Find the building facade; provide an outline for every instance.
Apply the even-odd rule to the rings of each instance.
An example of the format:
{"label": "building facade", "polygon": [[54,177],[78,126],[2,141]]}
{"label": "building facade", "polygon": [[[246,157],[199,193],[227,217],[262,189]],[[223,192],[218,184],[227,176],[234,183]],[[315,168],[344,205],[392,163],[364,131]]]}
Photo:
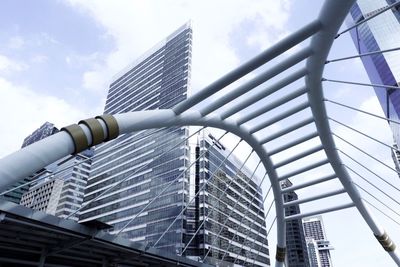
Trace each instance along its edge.
{"label": "building facade", "polygon": [[[55,215],[58,203],[63,185],[63,180],[54,178],[44,179],[36,185],[30,187],[28,192],[24,193],[22,196],[20,204],[29,208],[45,212],[52,215]],[[47,175],[50,173],[46,173],[43,175]]]}
{"label": "building facade", "polygon": [[[289,267],[309,267],[309,262],[306,242],[303,229],[302,221],[300,218],[295,220],[291,220],[286,222],[286,237],[287,265]],[[289,216],[301,213],[300,212],[300,208],[298,204],[296,205],[291,205],[285,208],[285,216]],[[290,191],[283,194],[284,202],[288,202],[293,201],[298,199],[297,195],[294,191]],[[281,188],[287,188],[293,185],[289,180],[285,180],[281,182]]]}
{"label": "building facade", "polygon": [[[324,226],[323,221],[321,216],[314,216],[312,217],[303,218],[303,224],[305,236],[307,240],[307,244],[310,245],[309,250],[314,251],[314,255],[319,258],[316,260],[310,261],[312,267],[332,267],[332,262],[330,252],[333,248],[330,243],[327,239]],[[315,249],[315,245],[317,245],[317,249]],[[313,259],[314,257],[310,258]]]}
{"label": "building facade", "polygon": [[19,204],[33,209],[38,210],[63,218],[67,218],[78,221],[78,214],[70,215],[80,208],[82,203],[85,189],[90,170],[91,158],[94,152],[90,149],[75,155],[66,157],[59,161],[47,166],[42,174],[36,178],[32,185],[30,186],[28,191],[23,194]]}
{"label": "building facade", "polygon": [[[186,253],[187,257],[203,259],[207,255],[206,262],[212,264],[219,263],[219,266],[230,266],[234,263],[240,266],[270,266],[270,260],[265,222],[262,191],[259,185],[261,181],[245,167],[240,170],[242,163],[232,154],[224,161],[230,152],[224,145],[220,143],[206,130],[202,130],[197,136],[197,144],[191,147],[197,160],[191,178],[191,185],[194,184],[194,189],[191,193],[191,198],[196,196],[191,211],[188,215],[189,226],[188,231],[188,240],[201,227]],[[218,262],[223,259],[223,263]]]}
{"label": "building facade", "polygon": [[[21,186],[32,181],[34,177],[38,177],[42,174],[46,173],[46,169],[42,169],[36,173],[29,176],[19,181],[6,190],[7,191],[16,188],[0,197],[2,199],[13,202],[19,204],[24,193],[28,192],[29,188],[29,185]],[[23,148],[55,133],[59,131],[52,123],[46,122],[42,126],[37,129],[30,135],[25,138],[21,147]]]}
{"label": "building facade", "polygon": [[[149,246],[155,246],[173,253],[179,253],[184,246],[184,234],[187,223],[185,215],[179,217],[160,241],[156,244],[162,234],[179,214],[188,197],[189,173],[182,176],[143,212],[138,213],[165,188],[168,183],[178,177],[189,164],[189,148],[187,142],[181,142],[189,136],[187,127],[175,127],[167,129],[147,130],[124,135],[117,139],[97,147],[85,193],[84,202],[85,208],[81,211],[80,222],[99,220],[112,226],[110,233],[116,233],[122,230],[121,236],[137,242],[141,242]],[[191,27],[189,23],[183,26],[153,48],[117,76],[110,86],[105,106],[104,113],[114,114],[132,111],[171,108],[186,98],[190,84],[192,33]],[[111,187],[114,189],[106,193],[101,193]],[[127,225],[135,217],[137,218]]]}
{"label": "building facade", "polygon": [[[400,4],[362,24],[351,31],[351,36],[359,53],[365,53],[385,50],[399,47],[400,41]],[[381,53],[369,56],[360,57],[362,61],[370,80],[374,84],[379,84],[393,86],[400,86],[400,51]],[[354,4],[346,21],[349,27],[366,19],[380,11],[384,8],[396,2],[396,0],[359,0]],[[386,117],[392,120],[400,121],[400,90],[392,89],[387,89],[380,87],[374,87],[375,91]],[[388,121],[393,133],[395,143],[400,144],[400,127],[396,124],[392,123]]]}

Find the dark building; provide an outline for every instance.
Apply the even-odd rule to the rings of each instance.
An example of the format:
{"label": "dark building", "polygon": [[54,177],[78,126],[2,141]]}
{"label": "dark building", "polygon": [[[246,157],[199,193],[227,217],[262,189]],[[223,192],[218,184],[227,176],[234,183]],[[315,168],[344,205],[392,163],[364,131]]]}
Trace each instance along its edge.
{"label": "dark building", "polygon": [[[303,229],[302,221],[300,218],[295,220],[290,220],[286,222],[286,239],[287,261],[287,267],[310,267],[309,262],[306,242]],[[285,208],[285,216],[289,216],[301,213],[299,205],[292,205]],[[292,192],[283,193],[284,202],[288,202],[293,201],[298,199],[298,195],[293,191]],[[287,188],[293,185],[289,180],[285,180],[281,182],[281,188]]]}

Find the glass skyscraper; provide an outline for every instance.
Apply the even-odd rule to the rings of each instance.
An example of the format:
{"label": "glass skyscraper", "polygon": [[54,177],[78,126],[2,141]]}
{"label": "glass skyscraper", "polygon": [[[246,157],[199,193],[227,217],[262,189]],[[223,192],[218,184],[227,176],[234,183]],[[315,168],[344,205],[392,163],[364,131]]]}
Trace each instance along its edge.
{"label": "glass skyscraper", "polygon": [[245,167],[240,170],[243,163],[232,154],[224,161],[230,152],[224,145],[219,142],[207,130],[201,130],[197,137],[197,143],[190,146],[195,158],[199,159],[191,176],[191,184],[195,186],[191,193],[191,198],[197,195],[188,215],[188,240],[201,227],[190,245],[186,255],[192,258],[204,258],[207,254],[206,263],[215,264],[223,258],[223,262],[220,266],[230,266],[234,262],[240,266],[270,266],[270,261],[265,223],[262,191],[259,185],[261,181],[256,175],[252,176],[252,172]]}
{"label": "glass skyscraper", "polygon": [[[359,53],[364,53],[390,49],[399,47],[400,41],[400,5],[397,6],[381,14],[362,24],[351,31],[352,38]],[[372,83],[393,86],[400,86],[400,51],[391,52],[362,57],[363,64]],[[346,21],[349,27],[375,14],[384,8],[396,2],[398,0],[359,0],[354,4]],[[400,90],[375,87],[375,91],[386,117],[396,121],[400,121]],[[400,126],[389,122],[393,133],[395,143],[400,144]]]}
{"label": "glass skyscraper", "polygon": [[[184,203],[187,203],[189,183],[189,173],[180,178],[142,213],[138,215],[139,211],[162,191],[169,182],[179,176],[189,163],[189,150],[188,143],[181,142],[188,137],[188,127],[173,127],[167,129],[142,131],[124,135],[117,139],[96,148],[88,183],[85,192],[84,205],[100,195],[103,191],[115,185],[122,180],[123,182],[85,207],[80,215],[80,222],[99,220],[112,226],[111,233],[118,233],[134,216],[138,217],[122,231],[121,236],[137,242],[142,242],[148,246],[154,245],[161,235],[179,214]],[[117,76],[110,86],[104,111],[107,115],[134,111],[170,108],[187,98],[187,94],[190,84],[192,33],[190,23],[187,23],[154,47]],[[180,252],[184,245],[184,234],[187,224],[185,213],[173,225],[156,247],[175,253]]]}

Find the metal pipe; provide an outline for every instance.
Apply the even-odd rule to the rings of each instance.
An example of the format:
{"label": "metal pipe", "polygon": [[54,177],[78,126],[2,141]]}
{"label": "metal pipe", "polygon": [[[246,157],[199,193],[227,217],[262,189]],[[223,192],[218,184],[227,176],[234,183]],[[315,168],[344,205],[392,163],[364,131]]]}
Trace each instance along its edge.
{"label": "metal pipe", "polygon": [[303,77],[307,74],[307,68],[303,68],[298,70],[279,81],[267,87],[260,91],[237,104],[233,107],[231,107],[225,111],[221,112],[221,119],[225,119],[240,111],[275,92],[286,86]]}
{"label": "metal pipe", "polygon": [[260,144],[264,144],[282,136],[291,132],[307,125],[313,122],[314,121],[313,117],[309,117],[309,118],[302,120],[297,123],[296,123],[273,134],[264,138],[259,141]]}
{"label": "metal pipe", "polygon": [[320,194],[314,196],[296,200],[288,202],[285,202],[284,205],[285,208],[289,207],[293,205],[297,205],[302,204],[316,200],[326,198],[340,194],[346,193],[346,190],[343,188],[329,192]]}
{"label": "metal pipe", "polygon": [[174,113],[178,115],[189,109],[200,102],[228,85],[274,58],[308,38],[317,32],[321,29],[321,25],[319,21],[314,21],[282,40],[260,54],[224,76],[192,96],[184,101],[178,104],[172,109]]}
{"label": "metal pipe", "polygon": [[292,215],[287,217],[285,217],[285,221],[295,220],[305,218],[303,217],[308,217],[316,215],[318,215],[331,212],[349,208],[355,207],[355,205],[352,201],[351,203],[344,204],[333,207],[331,207],[315,211],[305,213],[301,214]]}
{"label": "metal pipe", "polygon": [[210,101],[208,105],[200,109],[199,112],[204,116],[210,113],[226,104],[240,96],[246,93],[250,90],[265,82],[288,69],[302,61],[308,57],[312,54],[312,50],[308,47],[306,47],[295,54],[284,60],[280,62],[275,66],[261,73],[254,78],[240,86],[228,92],[220,98],[213,101]]}
{"label": "metal pipe", "polygon": [[281,181],[297,175],[308,171],[329,163],[329,159],[325,159],[320,161],[319,161],[303,167],[299,169],[288,173],[279,177],[277,181]]}
{"label": "metal pipe", "polygon": [[[309,107],[309,105],[308,101],[304,101],[298,105],[274,117],[255,126],[250,128],[249,132],[252,134],[275,123],[292,115],[305,109]],[[238,122],[239,125],[244,123],[246,121],[239,119]]]}
{"label": "metal pipe", "polygon": [[246,122],[259,116],[266,113],[267,112],[288,102],[304,94],[308,91],[306,87],[304,86],[299,89],[298,89],[291,93],[281,98],[271,102],[246,114],[246,115],[240,118],[240,122]]}
{"label": "metal pipe", "polygon": [[273,149],[268,152],[269,156],[271,156],[277,153],[279,153],[285,150],[300,144],[318,136],[318,132],[316,131],[296,139],[281,146]]}
{"label": "metal pipe", "polygon": [[305,157],[322,150],[324,149],[324,146],[321,144],[317,146],[304,151],[298,154],[281,161],[275,164],[275,168],[278,168],[293,162],[297,160]]}
{"label": "metal pipe", "polygon": [[302,183],[301,183],[285,188],[282,189],[282,193],[285,193],[296,190],[311,186],[317,184],[331,180],[338,177],[337,176],[336,174],[332,174],[330,175],[324,176],[320,178],[314,179],[313,180]]}

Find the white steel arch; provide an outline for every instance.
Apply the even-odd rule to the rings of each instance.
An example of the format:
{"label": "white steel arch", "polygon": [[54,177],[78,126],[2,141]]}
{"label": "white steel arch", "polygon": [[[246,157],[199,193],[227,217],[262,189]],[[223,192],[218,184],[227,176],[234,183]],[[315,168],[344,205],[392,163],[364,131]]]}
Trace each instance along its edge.
{"label": "white steel arch", "polygon": [[[317,19],[241,66],[171,109],[143,111],[113,115],[107,115],[82,121],[78,125],[68,126],[58,133],[12,154],[0,160],[0,189],[4,189],[8,186],[53,162],[69,154],[78,152],[92,146],[132,131],[163,127],[191,125],[209,126],[226,130],[245,140],[257,153],[268,173],[274,195],[277,220],[277,245],[276,266],[284,266],[286,241],[285,232],[285,221],[310,215],[352,207],[356,207],[378,240],[396,263],[400,266],[400,260],[395,246],[383,229],[372,216],[342,163],[335,146],[326,113],[322,88],[322,74],[329,50],[343,21],[354,1],[342,0],[327,0],[324,5]],[[344,189],[300,200],[302,202],[308,202],[343,193],[347,193],[353,201],[347,204],[323,209],[310,213],[285,217],[284,210],[285,206],[282,195],[286,191],[280,187],[280,181],[327,163],[331,165],[334,173],[311,182],[295,186],[295,188],[309,187],[328,180],[339,179]],[[224,97],[209,102],[207,98],[248,73],[300,43],[307,38],[312,38],[309,45],[242,85],[230,91]],[[231,118],[233,115],[272,93],[301,78],[305,78],[304,86],[288,95],[255,110],[238,119]],[[314,116],[289,126],[273,136],[265,138],[256,138],[255,133],[272,124],[305,109],[310,108]],[[269,79],[302,61],[306,61],[306,67],[292,73],[271,86],[230,106],[222,113],[219,108],[230,103]],[[266,142],[309,124],[315,124],[317,132],[299,138],[272,151],[267,151],[263,146]],[[277,168],[319,151],[325,151],[327,159],[302,168],[284,176],[278,176]],[[299,144],[318,136],[321,144],[275,164],[271,159],[271,155],[281,152],[292,146]],[[250,127],[247,122],[301,95],[307,95],[307,101],[266,120],[259,120],[257,124]],[[195,108],[198,103],[203,103],[202,108]]]}

